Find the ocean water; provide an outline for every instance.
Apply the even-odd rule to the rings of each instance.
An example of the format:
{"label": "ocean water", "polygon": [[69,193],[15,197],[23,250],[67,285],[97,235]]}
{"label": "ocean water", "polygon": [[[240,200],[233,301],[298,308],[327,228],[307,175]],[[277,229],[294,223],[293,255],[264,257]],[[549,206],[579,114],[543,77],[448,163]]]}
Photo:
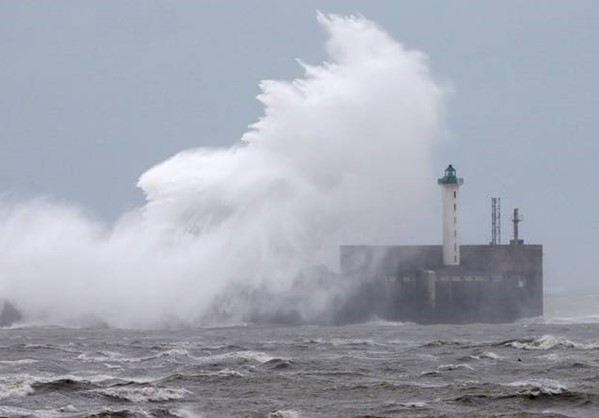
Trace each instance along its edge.
{"label": "ocean water", "polygon": [[[369,323],[334,327],[312,326],[284,326],[249,324],[240,326],[175,330],[74,329],[70,328],[29,326],[0,329],[0,416],[20,417],[322,417],[479,416],[551,416],[580,417],[599,416],[599,324],[594,315],[579,311],[582,303],[596,307],[597,297],[580,299],[556,298],[547,301],[547,317],[523,320],[512,324],[488,325],[484,324],[423,326],[415,324],[374,321]],[[579,308],[575,317],[565,315],[569,305]]]}

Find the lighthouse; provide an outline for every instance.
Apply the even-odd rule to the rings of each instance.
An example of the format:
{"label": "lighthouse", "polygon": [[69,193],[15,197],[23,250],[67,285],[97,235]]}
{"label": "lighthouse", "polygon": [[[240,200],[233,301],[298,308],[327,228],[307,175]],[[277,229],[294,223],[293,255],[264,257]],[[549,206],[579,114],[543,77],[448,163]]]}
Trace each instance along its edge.
{"label": "lighthouse", "polygon": [[442,252],[444,265],[450,266],[460,264],[460,249],[458,237],[458,204],[459,188],[463,183],[463,179],[457,177],[455,168],[450,164],[445,171],[444,177],[438,179],[438,183],[442,188],[443,214],[443,243]]}

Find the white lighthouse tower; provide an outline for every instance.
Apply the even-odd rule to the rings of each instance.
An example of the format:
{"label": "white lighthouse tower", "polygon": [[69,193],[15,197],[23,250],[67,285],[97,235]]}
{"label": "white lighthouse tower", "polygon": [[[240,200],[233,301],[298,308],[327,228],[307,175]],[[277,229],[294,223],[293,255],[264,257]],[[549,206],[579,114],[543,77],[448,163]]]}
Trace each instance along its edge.
{"label": "white lighthouse tower", "polygon": [[456,170],[450,164],[445,171],[445,176],[437,180],[438,184],[442,186],[443,214],[443,248],[442,252],[444,265],[460,265],[460,250],[458,236],[458,202],[459,188],[463,183],[463,178],[456,178]]}

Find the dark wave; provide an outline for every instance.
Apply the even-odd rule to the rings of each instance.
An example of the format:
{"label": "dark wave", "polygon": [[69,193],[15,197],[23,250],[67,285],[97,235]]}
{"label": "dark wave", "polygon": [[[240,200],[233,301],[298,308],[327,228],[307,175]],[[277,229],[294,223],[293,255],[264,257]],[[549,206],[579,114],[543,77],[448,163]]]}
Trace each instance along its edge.
{"label": "dark wave", "polygon": [[86,380],[82,380],[71,378],[59,378],[59,379],[48,381],[38,381],[31,384],[36,393],[53,392],[63,392],[86,391],[100,387],[99,385]]}
{"label": "dark wave", "polygon": [[446,346],[451,346],[456,347],[458,346],[469,347],[472,345],[469,343],[464,341],[452,340],[436,340],[428,342],[427,342],[419,346],[421,348],[439,347]]}
{"label": "dark wave", "polygon": [[241,372],[236,370],[224,369],[212,371],[199,370],[195,372],[178,373],[174,373],[151,382],[153,384],[159,385],[172,384],[174,383],[179,384],[190,382],[196,383],[201,382],[207,382],[224,381],[233,379],[237,379],[245,375]]}
{"label": "dark wave", "polygon": [[530,384],[524,384],[500,385],[487,383],[475,386],[468,387],[464,389],[465,394],[454,398],[453,401],[470,405],[479,405],[512,399],[527,402],[533,402],[542,404],[557,403],[564,403],[574,406],[597,405],[599,402],[599,394],[569,389],[559,385],[544,384],[531,382]]}
{"label": "dark wave", "polygon": [[117,409],[104,409],[84,416],[87,418],[140,418],[142,417],[147,418],[148,416],[153,417],[167,418],[176,417],[178,418],[182,416],[173,412],[172,410],[164,408],[159,408],[155,409],[151,409],[147,411],[143,410]]}
{"label": "dark wave", "polygon": [[85,416],[85,418],[125,418],[136,417],[140,416],[139,413],[125,409],[123,410],[115,410],[107,409],[102,411],[96,412]]}
{"label": "dark wave", "polygon": [[264,369],[273,370],[284,370],[292,368],[293,364],[294,364],[291,360],[278,358],[275,358],[261,364],[259,367]]}

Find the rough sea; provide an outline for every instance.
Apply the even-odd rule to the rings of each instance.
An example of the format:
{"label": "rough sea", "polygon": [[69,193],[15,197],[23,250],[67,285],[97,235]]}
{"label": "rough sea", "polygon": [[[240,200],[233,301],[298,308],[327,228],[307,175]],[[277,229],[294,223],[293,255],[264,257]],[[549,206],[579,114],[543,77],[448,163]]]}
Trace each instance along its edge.
{"label": "rough sea", "polygon": [[283,326],[250,324],[239,326],[174,330],[82,329],[25,326],[0,329],[0,416],[17,417],[355,417],[559,416],[570,417],[599,416],[599,317],[572,312],[584,304],[595,307],[598,297],[581,297],[577,299],[555,298],[546,302],[546,317],[529,319],[510,324],[428,325],[374,321],[369,323],[343,326]]}

